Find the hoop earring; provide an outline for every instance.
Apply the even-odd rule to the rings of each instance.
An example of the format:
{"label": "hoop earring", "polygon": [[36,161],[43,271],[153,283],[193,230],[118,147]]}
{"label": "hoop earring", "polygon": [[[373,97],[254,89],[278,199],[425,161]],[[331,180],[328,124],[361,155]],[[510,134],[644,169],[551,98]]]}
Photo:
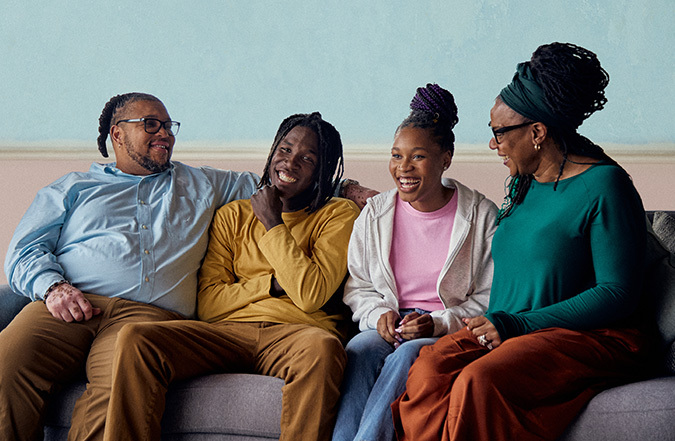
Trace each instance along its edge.
{"label": "hoop earring", "polygon": [[535,144],[534,147],[535,150],[538,151],[540,150],[541,146],[539,144]]}

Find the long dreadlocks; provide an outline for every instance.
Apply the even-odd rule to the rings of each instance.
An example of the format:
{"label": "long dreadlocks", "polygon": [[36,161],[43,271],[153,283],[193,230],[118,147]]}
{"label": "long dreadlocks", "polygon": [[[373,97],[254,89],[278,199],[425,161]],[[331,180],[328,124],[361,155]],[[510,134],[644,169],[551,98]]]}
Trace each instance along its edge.
{"label": "long dreadlocks", "polygon": [[269,168],[274,154],[279,144],[292,129],[299,126],[309,128],[317,134],[318,140],[318,162],[315,172],[314,179],[316,183],[314,190],[314,197],[305,210],[309,213],[315,212],[329,201],[334,194],[344,172],[342,143],[339,133],[334,126],[324,120],[319,112],[314,112],[310,114],[298,114],[292,115],[283,120],[277,132],[258,188],[270,184]]}

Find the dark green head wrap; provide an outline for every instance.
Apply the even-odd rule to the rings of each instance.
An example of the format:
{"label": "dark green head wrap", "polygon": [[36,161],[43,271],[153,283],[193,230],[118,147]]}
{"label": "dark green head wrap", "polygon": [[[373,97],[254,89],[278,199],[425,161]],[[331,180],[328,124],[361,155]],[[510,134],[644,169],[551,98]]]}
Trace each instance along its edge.
{"label": "dark green head wrap", "polygon": [[500,97],[505,104],[518,113],[534,121],[541,122],[551,127],[568,128],[576,128],[573,122],[569,121],[562,115],[555,114],[547,104],[544,90],[537,81],[531,69],[529,62],[518,63],[516,72],[513,77],[512,82],[501,91]]}

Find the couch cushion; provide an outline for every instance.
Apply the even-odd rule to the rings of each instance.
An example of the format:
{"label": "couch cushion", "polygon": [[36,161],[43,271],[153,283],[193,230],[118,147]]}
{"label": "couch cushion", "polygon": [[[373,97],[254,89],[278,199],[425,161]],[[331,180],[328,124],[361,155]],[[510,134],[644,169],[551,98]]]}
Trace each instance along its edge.
{"label": "couch cushion", "polygon": [[[166,409],[162,422],[162,439],[184,439],[186,434],[200,434],[198,439],[212,439],[206,434],[213,434],[223,439],[239,439],[244,436],[253,439],[276,439],[280,438],[281,390],[284,384],[283,380],[273,377],[249,374],[215,374],[172,384],[167,395]],[[85,382],[78,382],[66,388],[57,395],[48,409],[46,416],[45,440],[61,440],[67,432],[75,402],[85,389]]]}
{"label": "couch cushion", "polygon": [[592,399],[559,441],[608,441],[659,440],[674,439],[675,427],[673,423],[675,411],[675,395],[672,391],[675,387],[675,377],[662,377],[605,390]]}
{"label": "couch cushion", "polygon": [[284,384],[283,380],[273,377],[248,374],[218,374],[201,377],[172,385],[167,396],[167,406],[162,423],[163,434],[180,433],[223,433],[273,438],[278,439],[280,435],[281,389]]}
{"label": "couch cushion", "polygon": [[70,426],[72,413],[76,400],[80,397],[85,390],[85,382],[81,381],[67,385],[63,390],[58,392],[51,398],[45,414],[45,441],[54,441],[66,439],[67,433]]}

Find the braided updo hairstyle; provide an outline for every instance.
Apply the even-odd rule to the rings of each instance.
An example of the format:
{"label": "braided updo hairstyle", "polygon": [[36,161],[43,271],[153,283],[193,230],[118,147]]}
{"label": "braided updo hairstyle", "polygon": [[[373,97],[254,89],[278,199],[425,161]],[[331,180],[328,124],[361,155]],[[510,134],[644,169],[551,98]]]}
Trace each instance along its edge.
{"label": "braided updo hairstyle", "polygon": [[546,98],[546,103],[555,114],[563,115],[573,123],[571,129],[577,129],[587,117],[596,111],[603,109],[607,101],[604,91],[609,82],[609,75],[601,66],[596,54],[582,47],[568,43],[554,43],[542,45],[534,52],[530,61],[530,66],[537,81],[544,90]]}
{"label": "braided updo hairstyle", "polygon": [[316,166],[314,180],[315,180],[314,197],[305,210],[309,213],[315,212],[327,203],[333,196],[342,178],[344,170],[343,159],[343,148],[340,135],[336,128],[328,122],[324,120],[319,112],[314,112],[310,114],[294,114],[283,120],[277,132],[264,169],[258,188],[271,184],[269,170],[272,159],[277,148],[286,135],[295,127],[301,126],[309,128],[316,133],[318,140],[318,162]]}
{"label": "braided updo hairstyle", "polygon": [[[577,132],[577,128],[594,112],[602,109],[607,101],[604,91],[609,82],[609,75],[601,66],[596,54],[582,47],[569,43],[556,42],[537,47],[529,62],[534,78],[544,91],[546,105],[566,123],[556,127],[547,125],[548,133],[555,142],[563,157],[554,187],[556,189],[570,153],[616,164],[599,146]],[[522,202],[533,178],[531,175],[515,175],[507,185],[507,195],[498,217],[498,222],[509,214],[513,206]]]}
{"label": "braided updo hairstyle", "polygon": [[534,76],[544,91],[546,104],[554,113],[563,116],[569,124],[558,127],[548,127],[550,134],[556,142],[564,158],[558,179],[562,173],[568,154],[572,153],[597,159],[608,159],[601,148],[577,132],[577,128],[595,111],[603,109],[607,100],[604,91],[609,82],[609,75],[601,66],[596,54],[582,47],[573,44],[556,42],[546,45],[542,45],[533,53],[530,64]]}
{"label": "braided updo hairstyle", "polygon": [[133,92],[114,96],[106,103],[99,118],[99,127],[98,129],[99,135],[97,139],[98,149],[103,157],[109,157],[106,142],[111,127],[116,119],[118,112],[129,104],[139,101],[155,101],[161,103],[159,99],[152,95],[144,93]]}
{"label": "braided updo hairstyle", "polygon": [[434,137],[441,147],[442,151],[448,151],[454,155],[454,145],[455,137],[453,129],[459,120],[457,115],[458,111],[452,94],[436,84],[427,84],[426,87],[417,88],[416,93],[410,104],[411,112],[407,118],[400,124],[396,131],[397,132],[402,128],[411,127],[431,130]]}

